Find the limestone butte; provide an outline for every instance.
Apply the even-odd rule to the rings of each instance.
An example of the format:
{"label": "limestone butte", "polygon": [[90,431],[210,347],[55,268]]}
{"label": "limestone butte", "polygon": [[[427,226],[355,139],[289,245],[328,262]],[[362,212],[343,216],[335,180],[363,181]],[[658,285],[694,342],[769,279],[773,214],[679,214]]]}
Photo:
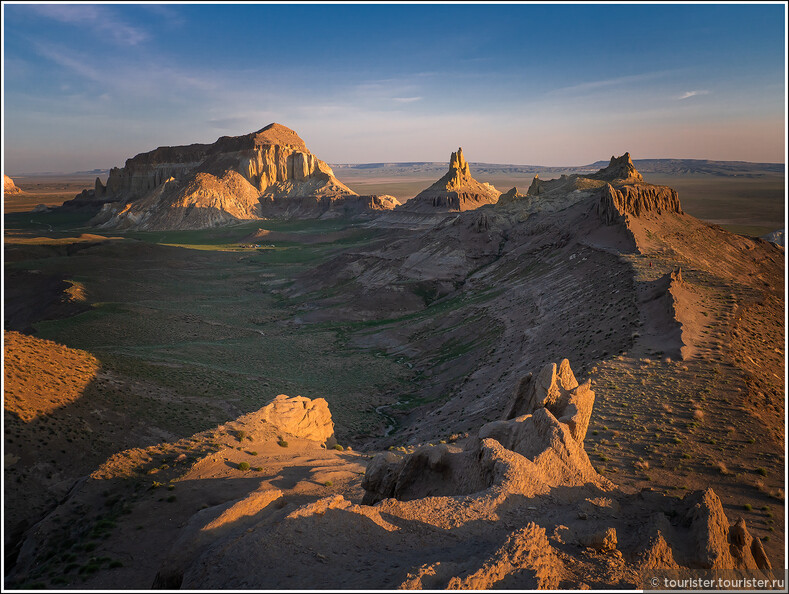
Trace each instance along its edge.
{"label": "limestone butte", "polygon": [[102,206],[92,223],[104,228],[167,229],[199,229],[268,216],[301,217],[327,217],[359,214],[394,208],[399,202],[390,196],[360,196],[336,179],[331,168],[308,150],[303,140],[292,130],[275,122],[253,133],[235,137],[222,137],[212,144],[160,147],[127,160],[124,167],[111,169],[106,186],[97,178],[94,190],[87,190],[68,203],[67,207]]}
{"label": "limestone butte", "polygon": [[410,200],[401,209],[406,211],[426,213],[439,212],[455,212],[471,210],[475,209],[486,204],[493,204],[498,201],[500,192],[489,184],[479,182],[471,176],[469,165],[462,154],[462,147],[451,154],[449,169],[445,175],[429,187]]}

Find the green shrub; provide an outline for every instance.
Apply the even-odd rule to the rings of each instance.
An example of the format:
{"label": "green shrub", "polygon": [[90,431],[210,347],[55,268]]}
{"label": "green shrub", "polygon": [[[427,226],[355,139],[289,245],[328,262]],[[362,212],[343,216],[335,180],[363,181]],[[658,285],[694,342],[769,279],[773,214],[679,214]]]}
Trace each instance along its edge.
{"label": "green shrub", "polygon": [[248,451],[248,454],[252,456],[257,456],[258,454],[258,452],[256,451]]}
{"label": "green shrub", "polygon": [[288,447],[288,442],[282,439],[281,439],[277,442],[279,446],[284,448]]}
{"label": "green shrub", "polygon": [[758,468],[757,469],[757,473],[762,476],[765,477],[766,477],[768,473],[766,469],[767,468],[760,467]]}
{"label": "green shrub", "polygon": [[259,472],[263,471],[263,467],[259,467],[253,467],[252,470],[255,471]]}
{"label": "green shrub", "polygon": [[247,433],[242,430],[238,430],[240,431],[236,431],[235,435],[239,442],[241,442],[247,437]]}
{"label": "green shrub", "polygon": [[123,567],[123,563],[119,560],[114,560],[110,562],[108,566],[110,569]]}
{"label": "green shrub", "polygon": [[238,469],[244,471],[251,469],[249,463],[245,462],[242,462],[238,464]]}
{"label": "green shrub", "polygon": [[333,447],[335,450],[342,451],[344,450],[343,446],[339,444],[335,444]]}
{"label": "green shrub", "polygon": [[332,481],[326,481],[322,484],[327,487],[331,487],[333,485]]}
{"label": "green shrub", "polygon": [[752,505],[750,504],[746,504],[742,507],[747,511],[751,511],[752,509]]}

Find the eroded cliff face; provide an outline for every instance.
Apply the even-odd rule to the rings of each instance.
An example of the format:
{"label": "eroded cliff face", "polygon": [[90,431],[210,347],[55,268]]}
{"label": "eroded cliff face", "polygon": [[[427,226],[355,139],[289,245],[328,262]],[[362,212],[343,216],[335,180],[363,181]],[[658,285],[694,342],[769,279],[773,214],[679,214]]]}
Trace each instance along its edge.
{"label": "eroded cliff face", "polygon": [[663,212],[682,214],[682,210],[676,190],[666,186],[660,186],[642,183],[625,184],[615,187],[607,183],[601,190],[598,206],[598,214],[604,223],[611,224],[622,219],[626,214],[632,216],[639,217],[648,212],[654,212],[661,215]]}
{"label": "eroded cliff face", "polygon": [[215,143],[158,148],[127,160],[124,167],[111,169],[106,186],[97,178],[94,190],[85,190],[65,207],[103,207],[91,223],[104,228],[129,228],[150,230],[173,229],[199,229],[268,216],[308,218],[354,216],[392,209],[399,204],[393,197],[360,196],[336,179],[331,168],[308,150],[303,141],[294,131],[275,123],[248,135],[220,138]]}
{"label": "eroded cliff face", "polygon": [[222,137],[212,144],[195,144],[184,146],[164,147],[129,158],[123,168],[112,168],[108,178],[104,198],[110,200],[133,200],[141,197],[171,178],[179,180],[196,173],[207,173],[220,177],[229,169],[239,172],[259,193],[278,183],[303,181],[313,177],[328,182],[333,181],[337,191],[355,196],[354,192],[335,180],[331,168],[311,154],[300,137],[293,131],[281,125],[274,123],[254,133],[237,137]]}

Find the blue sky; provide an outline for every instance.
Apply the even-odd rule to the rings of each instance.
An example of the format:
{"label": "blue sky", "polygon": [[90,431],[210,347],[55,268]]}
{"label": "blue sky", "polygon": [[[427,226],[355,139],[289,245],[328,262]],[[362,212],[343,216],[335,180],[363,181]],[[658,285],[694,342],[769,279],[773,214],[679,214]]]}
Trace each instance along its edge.
{"label": "blue sky", "polygon": [[8,173],[81,170],[122,165],[126,158],[161,145],[213,142],[218,136],[248,133],[275,121],[295,129],[313,153],[327,162],[443,161],[460,145],[471,162],[559,165],[585,164],[629,151],[634,158],[691,158],[783,162],[785,141],[785,72],[784,5],[647,5],[485,5],[349,5],[3,4],[4,54],[4,170]]}

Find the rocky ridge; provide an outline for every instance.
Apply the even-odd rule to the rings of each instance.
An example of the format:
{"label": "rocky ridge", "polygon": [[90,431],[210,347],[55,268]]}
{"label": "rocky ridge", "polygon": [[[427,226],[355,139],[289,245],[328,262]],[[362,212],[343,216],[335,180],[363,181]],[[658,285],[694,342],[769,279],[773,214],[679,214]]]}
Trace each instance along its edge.
{"label": "rocky ridge", "polygon": [[336,179],[330,167],[311,153],[298,135],[287,127],[274,123],[254,133],[236,137],[222,137],[212,144],[195,144],[184,146],[162,147],[127,160],[124,167],[111,169],[105,186],[97,177],[94,190],[87,190],[63,206],[69,208],[89,206],[102,208],[92,223],[102,228],[167,229],[198,229],[269,216],[314,218],[356,215],[394,208],[399,203],[391,196],[360,196]]}
{"label": "rocky ridge", "polygon": [[534,380],[524,380],[530,398],[524,401],[521,389],[514,394],[510,411],[527,410],[525,414],[485,424],[464,446],[449,444],[422,447],[410,455],[382,452],[369,463],[360,484],[366,492],[361,503],[341,492],[297,503],[280,488],[264,483],[238,498],[197,512],[187,521],[162,561],[153,584],[155,588],[213,589],[218,588],[280,589],[285,588],[462,589],[547,589],[616,587],[639,588],[660,569],[687,573],[701,569],[772,577],[772,568],[759,539],[753,538],[741,518],[731,524],[713,490],[690,492],[682,500],[649,490],[627,493],[593,469],[582,443],[595,394],[586,386],[578,386],[567,360],[544,367]]}

